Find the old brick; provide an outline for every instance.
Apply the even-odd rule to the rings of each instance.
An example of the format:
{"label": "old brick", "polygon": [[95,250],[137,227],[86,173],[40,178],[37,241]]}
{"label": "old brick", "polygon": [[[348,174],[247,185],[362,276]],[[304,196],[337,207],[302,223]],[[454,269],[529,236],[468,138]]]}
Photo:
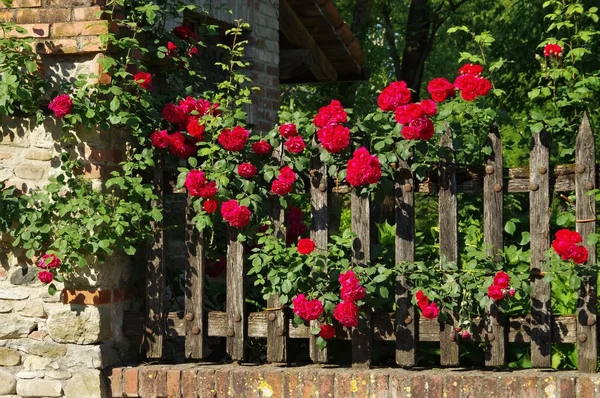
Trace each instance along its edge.
{"label": "old brick", "polygon": [[251,389],[253,387],[250,383],[246,369],[235,369],[230,372],[229,377],[229,392],[230,396],[235,397],[244,397],[247,390]]}
{"label": "old brick", "polygon": [[91,6],[93,2],[93,0],[50,0],[50,6],[54,7],[58,6],[71,8],[81,6]]}
{"label": "old brick", "polygon": [[426,382],[428,393],[428,397],[443,397],[443,378],[438,375],[429,375],[426,380]]}
{"label": "old brick", "polygon": [[[23,8],[36,7],[40,7],[41,5],[41,0],[13,0],[10,8]],[[0,9],[7,8],[1,1],[0,3]]]}
{"label": "old brick", "polygon": [[577,381],[577,397],[581,398],[585,397],[594,398],[595,396],[595,386],[593,380],[588,376],[581,376]]}
{"label": "old brick", "polygon": [[564,377],[559,380],[560,392],[560,398],[577,398],[576,389],[576,385],[575,378],[571,377]]}
{"label": "old brick", "polygon": [[461,387],[461,377],[454,375],[445,375],[444,378],[444,391],[443,393],[445,397],[460,397]]}
{"label": "old brick", "polygon": [[[24,24],[18,25],[26,31],[22,33],[13,30],[13,31],[7,33],[7,36],[12,37],[20,38],[27,37],[40,38],[44,38],[49,36],[50,29],[49,26],[51,25],[47,24]],[[3,35],[0,37],[4,37]]]}
{"label": "old brick", "polygon": [[73,19],[76,21],[85,21],[96,20],[100,18],[101,8],[97,6],[92,7],[79,7],[73,9]]}
{"label": "old brick", "polygon": [[145,398],[166,397],[166,369],[148,368],[141,368],[139,379],[140,379],[139,394]]}
{"label": "old brick", "polygon": [[552,376],[548,376],[544,377],[540,377],[538,380],[538,387],[541,391],[538,391],[538,395],[542,395],[550,398],[554,398],[558,397],[559,391],[559,387],[557,382],[557,378]]}
{"label": "old brick", "polygon": [[7,22],[14,22],[15,20],[15,14],[16,14],[15,10],[3,10],[5,11],[0,11],[0,21]]}
{"label": "old brick", "polygon": [[216,396],[221,397],[231,396],[230,392],[231,392],[229,384],[229,377],[230,369],[219,369],[215,371],[215,384]]}
{"label": "old brick", "polygon": [[369,397],[370,384],[371,380],[370,379],[371,372],[366,370],[364,371],[357,372],[354,374],[353,381],[355,382],[356,390],[354,393],[354,397]]}
{"label": "old brick", "polygon": [[[83,53],[90,53],[101,52],[106,50],[106,45],[102,43],[102,40],[98,37],[91,36],[93,37],[83,37],[79,38],[80,42],[80,46],[79,51]],[[109,80],[108,83],[101,80],[102,83],[107,84],[111,82]]]}
{"label": "old brick", "polygon": [[[201,369],[197,375],[196,393],[199,398],[214,398],[217,396],[216,392],[215,369]],[[187,398],[188,396],[184,390],[182,395]]]}
{"label": "old brick", "polygon": [[15,167],[14,171],[17,177],[28,180],[41,180],[44,178],[46,169],[43,167],[26,163],[22,163]]}
{"label": "old brick", "polygon": [[111,369],[107,369],[106,372],[108,388],[111,392],[110,396],[115,398],[119,398],[123,397],[123,387],[122,383],[123,375],[123,368],[113,368]]}
{"label": "old brick", "polygon": [[124,374],[124,379],[125,395],[128,397],[139,397],[138,392],[138,369],[136,368],[125,369]]}
{"label": "old brick", "polygon": [[[412,376],[410,382],[410,389],[404,389],[403,393],[407,396],[415,395],[419,396],[420,395],[426,397],[427,395],[426,375],[418,373]],[[400,395],[403,396],[405,395]]]}
{"label": "old brick", "polygon": [[62,296],[64,304],[75,304],[94,305],[98,305],[107,304],[111,302],[111,290],[84,290],[68,289],[64,289]]}
{"label": "old brick", "polygon": [[337,396],[342,397],[352,397],[353,393],[353,385],[352,381],[353,381],[352,373],[347,371],[337,372],[335,379],[335,389],[337,393]]}
{"label": "old brick", "polygon": [[52,37],[63,37],[84,36],[97,35],[107,33],[107,22],[105,21],[98,20],[94,21],[68,22],[60,23],[56,23],[52,25]]}
{"label": "old brick", "polygon": [[317,382],[318,378],[318,375],[316,371],[308,372],[303,373],[302,378],[302,387],[300,397],[303,398],[314,398],[319,396],[319,391]]}
{"label": "old brick", "polygon": [[499,378],[499,388],[503,393],[505,398],[516,398],[519,396],[518,393],[519,382],[518,382],[516,377],[506,375]]}
{"label": "old brick", "polygon": [[70,20],[71,10],[67,8],[35,8],[31,9],[23,9],[17,10],[16,17],[16,22],[18,23],[31,24],[44,23],[65,22]]}
{"label": "old brick", "polygon": [[166,398],[181,398],[181,371],[178,369],[168,369],[166,377]]}
{"label": "old brick", "polygon": [[283,371],[278,369],[271,369],[265,373],[264,377],[265,385],[266,389],[272,391],[274,397],[283,396],[284,392],[285,379]]}
{"label": "old brick", "polygon": [[261,366],[247,372],[248,387],[245,393],[245,398],[261,398],[265,396],[265,394],[273,396],[272,388],[268,387],[263,377],[263,373],[256,369],[261,369]]}
{"label": "old brick", "polygon": [[327,371],[323,371],[318,374],[318,378],[319,396],[321,398],[333,398],[335,394],[335,373]]}
{"label": "old brick", "polygon": [[78,47],[78,43],[76,39],[53,39],[49,40],[38,41],[35,47],[37,53],[42,54],[74,54],[79,52]]}
{"label": "old brick", "polygon": [[517,381],[518,385],[519,396],[523,398],[536,398],[538,395],[538,378],[533,376],[529,376],[525,377],[519,377]]}
{"label": "old brick", "polygon": [[196,377],[197,371],[193,369],[184,369],[181,373],[181,390],[183,397],[197,398],[196,389],[197,391],[196,384]]}
{"label": "old brick", "polygon": [[284,397],[294,398],[298,397],[301,386],[301,374],[298,372],[285,372],[285,378]]}

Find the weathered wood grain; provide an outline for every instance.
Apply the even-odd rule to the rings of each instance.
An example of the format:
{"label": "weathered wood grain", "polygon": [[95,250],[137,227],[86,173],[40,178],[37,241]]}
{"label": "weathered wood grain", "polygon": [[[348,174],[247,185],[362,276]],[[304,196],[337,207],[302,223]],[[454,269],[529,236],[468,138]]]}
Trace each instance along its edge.
{"label": "weathered wood grain", "polygon": [[[503,248],[503,178],[502,173],[503,167],[502,146],[497,127],[493,126],[488,136],[488,144],[493,151],[486,162],[484,180],[484,202],[483,206],[484,218],[484,244],[487,254],[498,261],[502,260],[500,253]],[[504,329],[503,314],[496,304],[492,303],[487,309],[486,326],[487,332],[486,339],[485,362],[486,366],[501,366],[505,365],[506,334]]]}
{"label": "weathered wood grain", "polygon": [[[414,180],[408,162],[401,160],[396,174],[395,189],[395,220],[396,226],[395,249],[395,264],[414,261],[415,216],[414,211]],[[409,367],[416,365],[416,350],[418,331],[418,313],[412,304],[410,287],[405,276],[398,276],[396,280],[396,315],[395,324],[396,346],[396,363],[401,366]]]}
{"label": "weathered wood grain", "polygon": [[541,132],[533,135],[530,157],[530,224],[531,270],[536,276],[532,283],[531,300],[531,312],[535,325],[533,326],[531,346],[531,358],[533,367],[551,367],[550,323],[551,317],[550,284],[543,281],[539,273],[544,270],[544,252],[548,249],[550,241],[549,237],[551,209],[549,180],[550,138],[546,132]]}
{"label": "weathered wood grain", "polygon": [[[588,117],[585,113],[576,140],[575,156],[576,166],[575,180],[576,184],[576,219],[580,221],[576,223],[576,229],[582,236],[583,244],[588,250],[588,257],[587,264],[594,264],[596,260],[596,246],[587,244],[587,238],[596,231],[596,203],[594,195],[587,195],[590,189],[594,189],[596,180],[595,165],[595,141]],[[595,373],[597,365],[597,273],[585,273],[579,293],[577,305],[577,334],[578,370],[588,373]]]}
{"label": "weathered wood grain", "polygon": [[[146,274],[146,318],[145,337],[148,344],[146,352],[147,358],[162,358],[163,352],[165,325],[164,317],[165,315],[165,285],[164,236],[163,221],[152,221],[153,240],[148,251],[148,258]],[[164,157],[159,155],[153,178],[154,190],[158,198],[152,202],[152,207],[163,209],[164,197],[164,176],[163,172],[164,162]]]}
{"label": "weathered wood grain", "polygon": [[234,361],[242,361],[245,357],[246,328],[245,327],[246,316],[245,305],[245,276],[243,252],[244,251],[242,243],[237,241],[238,230],[232,227],[228,227],[228,239],[226,280],[227,290],[226,308],[227,310],[227,328],[226,332],[227,340],[227,352]]}
{"label": "weathered wood grain", "polygon": [[[445,261],[452,262],[458,261],[458,207],[456,192],[456,179],[455,158],[450,129],[449,128],[439,141],[443,152],[440,156],[439,165],[439,179],[440,183],[439,200],[438,204],[439,208],[439,233],[440,255]],[[446,323],[440,324],[440,363],[444,366],[455,366],[459,364],[459,348],[454,325],[456,314],[449,314],[450,323]]]}
{"label": "weathered wood grain", "polygon": [[185,314],[186,324],[185,354],[186,358],[201,359],[206,356],[205,338],[206,334],[206,322],[203,302],[205,283],[204,273],[205,269],[205,260],[204,237],[203,231],[198,231],[193,220],[195,214],[190,196],[188,195],[187,200],[186,223],[186,239],[187,257],[185,287]]}

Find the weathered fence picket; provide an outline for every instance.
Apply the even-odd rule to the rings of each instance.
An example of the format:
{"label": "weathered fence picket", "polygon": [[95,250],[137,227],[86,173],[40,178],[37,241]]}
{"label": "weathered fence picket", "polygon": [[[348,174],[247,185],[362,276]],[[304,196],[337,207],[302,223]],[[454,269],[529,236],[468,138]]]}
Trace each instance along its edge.
{"label": "weathered fence picket", "polygon": [[244,249],[242,243],[238,241],[237,237],[239,232],[236,228],[228,227],[228,243],[226,267],[226,274],[227,296],[226,302],[228,331],[227,332],[227,352],[235,362],[245,359],[246,327],[245,290]]}
{"label": "weathered fence picket", "polygon": [[[153,241],[149,249],[147,266],[146,305],[146,336],[147,344],[146,356],[149,358],[161,358],[163,354],[163,349],[165,330],[165,278],[164,245],[164,235],[163,220],[159,221],[154,221],[152,226],[153,236]],[[152,207],[163,209],[164,197],[164,158],[161,154],[158,159],[153,178],[153,186],[158,199],[153,201]]]}
{"label": "weathered fence picket", "polygon": [[195,213],[190,195],[189,195],[187,199],[186,224],[186,239],[187,257],[185,287],[185,317],[186,323],[185,354],[186,358],[201,359],[205,357],[206,320],[203,302],[205,283],[205,259],[204,232],[197,229],[193,219]]}
{"label": "weathered fence picket", "polygon": [[[395,249],[395,263],[414,262],[414,238],[415,230],[414,207],[414,182],[408,161],[400,160],[396,171],[395,192],[395,220],[396,226]],[[406,276],[398,276],[396,280],[396,317],[395,324],[396,346],[396,363],[401,366],[409,367],[416,365],[416,350],[418,331],[418,315],[412,303],[411,291]]]}
{"label": "weathered fence picket", "polygon": [[[576,230],[581,234],[583,242],[589,253],[587,263],[593,265],[596,261],[596,246],[586,244],[589,235],[595,233],[596,227],[596,201],[594,195],[586,194],[596,186],[595,152],[595,142],[587,114],[584,114],[576,140],[575,162],[576,204]],[[579,294],[577,306],[577,336],[578,370],[588,373],[595,373],[597,365],[597,273],[588,273],[583,278],[582,285],[579,290]]]}
{"label": "weathered fence picket", "polygon": [[[456,168],[454,152],[450,129],[449,128],[439,141],[443,151],[440,157],[439,164],[439,200],[438,204],[439,208],[439,234],[440,256],[449,262],[458,262],[458,210],[456,184]],[[444,366],[455,366],[459,364],[459,347],[455,329],[456,314],[450,314],[449,318],[451,323],[440,323],[440,363]]]}
{"label": "weathered fence picket", "polygon": [[[488,136],[488,143],[492,151],[486,162],[483,186],[484,186],[483,206],[484,220],[484,244],[488,254],[496,261],[503,259],[500,254],[503,248],[503,168],[502,145],[496,126],[493,126]],[[506,336],[503,316],[497,305],[493,302],[488,309],[486,317],[486,327],[487,331],[486,342],[485,362],[486,366],[503,366],[505,362]]]}
{"label": "weathered fence picket", "polygon": [[531,359],[533,367],[551,367],[551,343],[550,339],[551,331],[551,293],[549,283],[543,281],[542,273],[544,269],[545,253],[550,243],[550,221],[551,209],[549,176],[550,144],[550,135],[544,131],[532,135],[532,147],[530,157],[530,235],[531,259],[530,266],[533,278],[531,296],[532,336],[531,347]]}
{"label": "weathered fence picket", "polygon": [[[327,165],[321,162],[317,153],[311,160],[310,194],[311,196],[311,221],[310,236],[316,246],[316,250],[321,250],[326,251],[328,246],[328,202]],[[309,341],[310,351],[310,357],[313,362],[320,363],[327,363],[327,348],[321,349],[317,346],[317,336],[311,334]],[[311,328],[319,328],[321,324],[318,319],[310,322]]]}

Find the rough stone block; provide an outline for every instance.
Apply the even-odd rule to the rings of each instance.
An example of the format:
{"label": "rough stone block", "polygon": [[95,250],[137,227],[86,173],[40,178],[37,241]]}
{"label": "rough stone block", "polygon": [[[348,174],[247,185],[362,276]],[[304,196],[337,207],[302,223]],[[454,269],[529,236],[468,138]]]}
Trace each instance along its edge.
{"label": "rough stone block", "polygon": [[[21,8],[36,7],[40,7],[41,5],[41,0],[13,0],[12,5],[11,3],[11,8]],[[5,7],[1,1],[0,4],[0,9],[5,8],[6,8],[6,5]]]}
{"label": "rough stone block", "polygon": [[31,150],[29,151],[24,155],[25,159],[34,160],[44,161],[48,161],[52,159],[53,157],[53,153],[51,150],[37,149],[35,150]]}
{"label": "rough stone block", "polygon": [[10,373],[0,370],[0,395],[4,395],[13,394],[16,392],[16,386],[17,382],[14,376]]}
{"label": "rough stone block", "polygon": [[22,163],[15,167],[14,171],[17,177],[27,180],[31,180],[38,181],[44,179],[46,172],[47,168],[40,166],[26,163]]}
{"label": "rough stone block", "polygon": [[71,7],[85,6],[89,6],[95,1],[91,0],[50,0],[50,1],[49,5],[53,7],[57,6],[68,7],[73,8]]}
{"label": "rough stone block", "polygon": [[26,285],[33,282],[37,282],[37,275],[38,271],[37,267],[29,266],[18,266],[13,268],[10,273],[9,279],[12,285]]}
{"label": "rough stone block", "polygon": [[104,398],[104,380],[99,370],[89,370],[82,372],[74,373],[71,379],[67,381],[64,387],[64,394],[65,398],[79,398],[83,397],[96,398]]}
{"label": "rough stone block", "polygon": [[5,300],[24,300],[30,297],[30,291],[26,289],[20,288],[15,288],[3,287],[0,290],[0,299]]}
{"label": "rough stone block", "polygon": [[25,358],[23,365],[23,368],[28,371],[47,370],[51,369],[56,370],[60,368],[57,362],[50,358],[47,358],[34,355],[30,355]]}
{"label": "rough stone block", "polygon": [[0,301],[0,313],[8,313],[12,311],[13,309],[13,305],[11,301]]}
{"label": "rough stone block", "polygon": [[96,21],[63,22],[53,24],[51,37],[64,37],[85,36],[98,35],[108,33],[108,28],[107,21],[96,20]]}
{"label": "rough stone block", "polygon": [[0,366],[18,366],[21,360],[21,355],[18,351],[8,348],[0,347]]}
{"label": "rough stone block", "polygon": [[20,379],[17,384],[17,394],[24,398],[35,397],[62,397],[62,383],[57,380],[35,379],[28,380]]}
{"label": "rough stone block", "polygon": [[46,316],[44,309],[44,303],[41,299],[37,298],[38,299],[32,299],[21,301],[15,302],[14,306],[14,310],[22,316],[38,318],[42,318]]}
{"label": "rough stone block", "polygon": [[27,337],[30,332],[33,331],[37,324],[35,320],[30,318],[26,318],[12,314],[0,314],[0,339],[15,339]]}
{"label": "rough stone block", "polygon": [[76,305],[71,305],[56,310],[49,315],[47,323],[47,327],[49,335],[55,342],[63,343],[86,344],[91,344],[112,338],[110,307],[96,307]]}
{"label": "rough stone block", "polygon": [[49,370],[51,371],[46,371],[44,372],[45,378],[53,379],[58,380],[66,380],[71,378],[73,374],[69,371],[65,370]]}

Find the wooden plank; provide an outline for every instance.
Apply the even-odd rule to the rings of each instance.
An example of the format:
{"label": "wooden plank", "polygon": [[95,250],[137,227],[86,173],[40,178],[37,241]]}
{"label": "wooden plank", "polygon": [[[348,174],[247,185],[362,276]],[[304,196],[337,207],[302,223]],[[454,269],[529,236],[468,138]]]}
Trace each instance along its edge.
{"label": "wooden plank", "polygon": [[192,203],[191,196],[188,195],[187,199],[186,224],[186,239],[187,257],[185,287],[185,317],[186,323],[185,332],[185,358],[201,359],[206,356],[205,338],[206,334],[206,323],[203,302],[205,283],[204,273],[205,269],[205,252],[203,231],[198,231],[193,220],[195,214]]}
{"label": "wooden plank", "polygon": [[[454,262],[458,261],[458,214],[456,190],[456,175],[454,151],[452,141],[449,128],[439,141],[443,151],[440,157],[439,166],[440,192],[439,190],[439,234],[440,254],[447,262]],[[440,362],[442,366],[457,366],[459,363],[459,349],[458,342],[455,331],[455,314],[449,314],[450,323],[442,323],[440,327]]]}
{"label": "wooden plank", "polygon": [[539,273],[544,270],[544,253],[549,247],[550,220],[551,210],[549,183],[550,137],[546,132],[541,132],[532,136],[532,147],[530,157],[530,232],[531,262],[530,266],[534,277],[531,294],[531,313],[534,323],[532,332],[531,351],[531,359],[533,367],[551,367],[551,362],[550,322],[551,316],[550,287],[549,283],[544,282]]}
{"label": "wooden plank", "polygon": [[323,81],[335,81],[337,78],[337,72],[321,49],[319,47],[311,35],[290,6],[285,0],[280,1],[279,18],[279,23],[280,31],[290,43],[294,47],[307,49],[311,52],[311,56],[314,62],[308,67],[317,79]]}
{"label": "wooden plank", "polygon": [[[328,247],[328,204],[327,181],[327,165],[321,163],[318,152],[311,158],[311,169],[312,167],[310,182],[311,206],[311,224],[310,235],[318,250],[326,251]],[[327,347],[320,349],[317,345],[317,337],[311,334],[309,343],[310,357],[313,362],[318,363],[326,363],[328,358]],[[310,322],[311,328],[318,328],[322,325],[317,319]]]}
{"label": "wooden plank", "polygon": [[[493,151],[486,162],[484,181],[484,202],[483,206],[484,218],[484,244],[487,254],[497,261],[502,261],[501,252],[503,248],[503,194],[502,190],[503,180],[502,172],[503,168],[502,146],[497,127],[493,126],[488,136],[488,144]],[[487,310],[486,327],[488,333],[486,337],[485,364],[493,367],[505,365],[506,337],[502,312],[494,302]]]}
{"label": "wooden plank", "polygon": [[[165,289],[164,234],[163,221],[152,221],[153,240],[149,248],[148,257],[146,279],[146,339],[148,344],[146,352],[146,358],[161,358],[163,354],[165,323],[164,317],[165,313]],[[152,202],[152,207],[163,209],[164,199],[164,176],[163,172],[164,162],[164,157],[161,153],[158,158],[156,167],[154,171],[153,183],[155,192],[158,198]]]}
{"label": "wooden plank", "polygon": [[[575,158],[576,162],[576,229],[582,236],[584,245],[588,250],[588,257],[587,264],[594,264],[596,260],[596,245],[586,245],[588,236],[596,232],[596,203],[594,195],[587,195],[589,190],[594,189],[596,180],[595,165],[595,143],[593,134],[587,114],[584,114],[576,140]],[[577,334],[578,370],[588,373],[595,373],[597,364],[597,274],[592,272],[586,274],[583,279],[579,294],[577,306]]]}
{"label": "wooden plank", "polygon": [[[356,236],[353,242],[353,260],[354,264],[367,264],[370,260],[370,251],[371,247],[370,232],[370,200],[368,196],[361,196],[356,190],[352,192],[351,201],[351,217],[352,229]],[[366,317],[359,320],[359,327],[353,328],[352,335],[352,362],[354,367],[370,367],[371,363],[371,325],[370,312],[368,309]]]}
{"label": "wooden plank", "polygon": [[[414,254],[415,248],[414,244],[415,230],[414,203],[414,181],[408,162],[400,159],[398,168],[396,172],[395,191],[395,222],[396,226],[395,247],[395,263],[414,262]],[[396,281],[396,309],[395,329],[396,341],[396,363],[400,366],[409,367],[416,365],[416,350],[418,331],[418,312],[416,312],[411,300],[411,293],[406,276],[397,276]]]}
{"label": "wooden plank", "polygon": [[245,274],[243,253],[244,251],[242,243],[237,241],[238,230],[232,227],[228,227],[227,271],[226,272],[227,296],[226,303],[228,327],[226,332],[227,340],[227,352],[234,361],[240,361],[244,359],[245,355],[245,321],[246,317],[245,304],[245,283],[244,278]]}

